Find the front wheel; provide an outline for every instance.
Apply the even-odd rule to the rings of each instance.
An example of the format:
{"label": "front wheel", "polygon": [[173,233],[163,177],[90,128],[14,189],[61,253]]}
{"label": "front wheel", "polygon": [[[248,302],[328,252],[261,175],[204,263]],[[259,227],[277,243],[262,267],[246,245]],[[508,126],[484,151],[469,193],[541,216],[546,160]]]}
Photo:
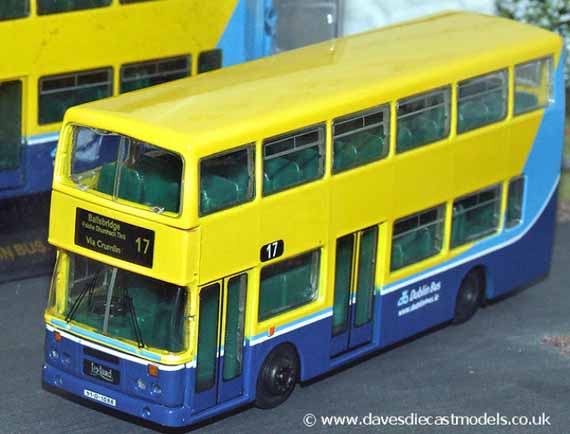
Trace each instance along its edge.
{"label": "front wheel", "polygon": [[299,365],[297,356],[293,347],[288,344],[282,344],[272,350],[265,360],[261,368],[258,378],[256,388],[256,406],[263,409],[268,409],[276,407],[285,401],[294,390],[298,377]]}
{"label": "front wheel", "polygon": [[460,324],[469,320],[476,312],[481,304],[483,295],[484,281],[482,272],[472,271],[463,279],[457,295],[455,309],[454,324]]}

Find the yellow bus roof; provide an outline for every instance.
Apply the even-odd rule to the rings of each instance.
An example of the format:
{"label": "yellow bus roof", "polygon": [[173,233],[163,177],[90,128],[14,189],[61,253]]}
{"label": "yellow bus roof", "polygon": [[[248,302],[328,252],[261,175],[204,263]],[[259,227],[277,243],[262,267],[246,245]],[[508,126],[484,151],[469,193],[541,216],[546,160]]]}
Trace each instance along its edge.
{"label": "yellow bus roof", "polygon": [[498,69],[551,53],[558,59],[562,41],[557,35],[532,26],[496,17],[464,12],[449,12],[284,53],[238,66],[73,108],[68,112],[68,121],[116,131],[184,154],[193,153],[206,154],[320,121],[365,107],[374,105]]}

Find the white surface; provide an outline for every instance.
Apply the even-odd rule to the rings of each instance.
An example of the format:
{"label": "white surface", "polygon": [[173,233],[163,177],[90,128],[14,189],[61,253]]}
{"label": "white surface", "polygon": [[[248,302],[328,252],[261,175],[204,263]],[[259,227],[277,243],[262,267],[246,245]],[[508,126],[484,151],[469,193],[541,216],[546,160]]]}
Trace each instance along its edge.
{"label": "white surface", "polygon": [[495,10],[493,0],[439,0],[435,1],[417,0],[340,0],[342,15],[341,31],[345,35],[361,32],[374,28],[427,15],[446,10],[470,10],[489,14],[493,14]]}

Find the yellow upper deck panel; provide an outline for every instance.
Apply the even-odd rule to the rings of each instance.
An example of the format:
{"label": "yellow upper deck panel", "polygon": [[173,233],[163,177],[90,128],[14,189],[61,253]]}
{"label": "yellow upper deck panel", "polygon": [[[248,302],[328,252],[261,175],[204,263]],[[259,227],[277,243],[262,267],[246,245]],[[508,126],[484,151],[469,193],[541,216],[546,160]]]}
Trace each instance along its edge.
{"label": "yellow upper deck panel", "polygon": [[[194,47],[212,47],[216,45],[236,6],[237,0],[218,0],[214,1],[192,0],[164,0],[120,5],[119,0],[113,0],[111,6],[37,16],[35,1],[31,2],[32,9],[29,17],[0,22],[0,52],[2,59],[0,63],[0,79],[27,76],[31,74],[47,75],[130,62],[148,58],[149,53],[160,53],[160,57],[191,52]],[[187,47],[180,53],[181,45]]]}
{"label": "yellow upper deck panel", "polygon": [[319,44],[215,72],[206,76],[183,80],[142,91],[74,108],[68,114],[68,120],[120,132],[186,154],[202,155],[218,151],[243,142],[281,132],[285,125],[304,125],[344,113],[367,104],[374,105],[436,86],[446,84],[455,79],[466,78],[549,53],[557,59],[562,41],[557,35],[535,27],[500,18],[465,12],[450,12],[366,33]]}

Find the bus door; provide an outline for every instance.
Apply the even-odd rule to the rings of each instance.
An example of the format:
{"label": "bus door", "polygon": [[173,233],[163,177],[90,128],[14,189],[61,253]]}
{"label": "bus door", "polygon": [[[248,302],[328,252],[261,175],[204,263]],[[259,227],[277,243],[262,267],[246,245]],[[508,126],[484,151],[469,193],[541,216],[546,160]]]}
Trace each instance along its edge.
{"label": "bus door", "polygon": [[375,285],[376,257],[378,238],[378,225],[340,238],[336,242],[336,257],[331,349],[331,357],[365,344],[372,340],[373,308]]}
{"label": "bus door", "polygon": [[195,378],[195,394],[192,407],[194,413],[243,395],[243,367],[244,332],[248,276],[246,272],[241,274],[224,279],[201,288],[199,296],[199,304],[197,362]]}
{"label": "bus door", "polygon": [[0,189],[17,187],[23,183],[23,174],[15,171],[20,168],[22,137],[22,81],[18,80],[0,82]]}

